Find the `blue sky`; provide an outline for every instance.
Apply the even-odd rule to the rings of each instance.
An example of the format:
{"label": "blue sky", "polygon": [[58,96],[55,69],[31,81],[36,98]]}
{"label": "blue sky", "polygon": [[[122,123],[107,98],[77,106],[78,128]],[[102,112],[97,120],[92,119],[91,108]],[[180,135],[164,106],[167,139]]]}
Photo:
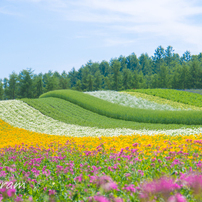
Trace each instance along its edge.
{"label": "blue sky", "polygon": [[187,50],[194,54],[199,54],[202,50],[202,0],[99,0],[0,0],[0,78],[8,77],[14,70],[17,74],[23,69],[32,68],[36,74],[49,72],[49,70],[56,71],[60,73],[64,70],[68,72],[74,67],[78,70],[81,66],[91,60],[94,62],[108,61],[112,58],[119,57],[120,55],[127,56],[134,52],[138,57],[143,53],[148,53],[151,57],[156,49],[160,44],[165,48],[170,45],[174,48],[175,52],[181,55]]}

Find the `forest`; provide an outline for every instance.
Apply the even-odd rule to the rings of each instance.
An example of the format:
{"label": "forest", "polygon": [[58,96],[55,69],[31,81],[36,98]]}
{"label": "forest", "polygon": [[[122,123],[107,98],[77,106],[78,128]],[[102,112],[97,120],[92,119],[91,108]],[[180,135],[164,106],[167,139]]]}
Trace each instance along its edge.
{"label": "forest", "polygon": [[138,58],[135,53],[133,53],[126,57],[122,55],[117,58],[112,58],[109,62],[104,60],[100,62],[93,62],[90,60],[79,68],[78,71],[74,68],[68,73],[64,70],[61,74],[56,71],[54,72],[50,71],[46,73],[35,74],[33,69],[23,69],[18,75],[16,72],[12,72],[9,76],[9,78],[4,78],[0,79],[0,100],[27,98],[38,98],[40,95],[49,91],[61,89],[71,89],[81,91],[113,90],[118,91],[120,90],[133,89],[162,88],[173,89],[202,89],[202,53],[195,55],[191,55],[190,51],[186,51],[182,56],[174,52],[173,46],[169,46],[165,49],[160,45],[155,51],[153,56],[150,57],[147,53],[142,53]]}

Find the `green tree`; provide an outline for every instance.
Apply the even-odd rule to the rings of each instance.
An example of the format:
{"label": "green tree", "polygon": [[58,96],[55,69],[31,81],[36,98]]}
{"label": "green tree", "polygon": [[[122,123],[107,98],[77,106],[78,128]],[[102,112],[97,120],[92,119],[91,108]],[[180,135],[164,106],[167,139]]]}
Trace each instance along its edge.
{"label": "green tree", "polygon": [[3,86],[2,80],[0,78],[0,100],[3,100],[4,91]]}
{"label": "green tree", "polygon": [[82,90],[85,91],[87,90],[88,86],[88,76],[90,73],[89,67],[87,66],[86,66],[82,68],[82,81],[81,79],[82,85]]}
{"label": "green tree", "polygon": [[69,89],[70,87],[70,80],[67,73],[64,71],[63,71],[59,79],[59,88],[64,89]]}
{"label": "green tree", "polygon": [[111,90],[112,88],[112,84],[113,86],[112,82],[112,78],[113,80],[112,75],[108,75],[107,77],[104,77],[104,89],[107,90]]}
{"label": "green tree", "polygon": [[4,78],[3,83],[4,95],[4,99],[7,100],[8,98],[8,79],[6,78]]}
{"label": "green tree", "polygon": [[95,90],[100,90],[101,88],[102,83],[102,79],[103,75],[102,76],[99,70],[95,73],[95,75],[94,86]]}
{"label": "green tree", "polygon": [[163,88],[168,88],[169,85],[168,80],[169,82],[168,67],[166,65],[162,65],[160,68],[159,75],[158,73],[159,78],[158,81],[159,79],[158,87]]}
{"label": "green tree", "polygon": [[120,71],[123,71],[123,69],[127,68],[127,61],[126,57],[125,57],[121,55],[118,59],[119,63],[120,61],[121,66]]}
{"label": "green tree", "polygon": [[110,72],[111,69],[108,62],[103,60],[100,64],[99,67],[100,73],[105,77],[109,75],[107,74],[111,74],[111,70]]}
{"label": "green tree", "polygon": [[17,89],[18,91],[17,87],[18,83],[17,84],[18,79],[18,75],[14,72],[13,73],[9,75],[8,85],[7,86],[6,91],[6,95],[8,99],[13,99],[17,98]]}
{"label": "green tree", "polygon": [[193,60],[190,64],[190,78],[191,88],[197,89],[195,88],[200,88],[202,87],[201,84],[202,70],[201,70],[199,61],[195,59],[196,60]]}
{"label": "green tree", "polygon": [[77,82],[75,88],[77,91],[82,91],[82,85],[80,80],[77,80]]}
{"label": "green tree", "polygon": [[59,89],[59,82],[60,74],[59,76],[57,72],[53,73],[52,72],[52,71],[47,72],[49,73],[44,74],[43,78],[44,82],[43,82],[45,86],[44,85],[45,92],[46,92]]}
{"label": "green tree", "polygon": [[189,62],[191,59],[191,55],[190,51],[186,51],[181,58],[181,61],[184,62]]}
{"label": "green tree", "polygon": [[26,70],[22,70],[19,74],[18,79],[19,77],[19,97],[22,98],[32,98],[33,96],[33,81],[32,83],[33,71],[30,69]]}
{"label": "green tree", "polygon": [[138,70],[140,70],[139,63],[139,61],[135,53],[132,53],[132,54],[127,57],[126,56],[127,62],[127,68],[133,71],[136,70],[140,71]]}
{"label": "green tree", "polygon": [[76,86],[77,80],[78,79],[82,80],[81,79],[82,74],[81,71],[82,73],[82,68],[79,69],[79,72],[76,71],[75,68],[71,68],[73,69],[68,73],[68,76],[70,80],[70,86],[71,88]]}
{"label": "green tree", "polygon": [[120,83],[120,71],[121,65],[119,61],[115,60],[114,60],[112,64],[113,78],[113,89],[117,91],[118,91]]}
{"label": "green tree", "polygon": [[132,71],[128,69],[125,67],[123,70],[123,79],[122,84],[123,82],[123,88],[124,90],[129,89],[130,89],[132,85],[131,86],[132,82]]}
{"label": "green tree", "polygon": [[165,60],[163,60],[165,56],[164,49],[162,46],[159,46],[155,51],[154,56],[152,56],[152,57],[154,64],[154,73],[158,73],[160,71],[160,67],[161,67],[164,61]]}
{"label": "green tree", "polygon": [[158,75],[155,73],[156,74],[152,74],[151,77],[151,88],[158,88],[159,83],[158,79]]}
{"label": "green tree", "polygon": [[42,94],[43,94],[43,90],[44,92],[43,87],[43,82],[42,78],[43,76],[41,72],[39,75],[34,75],[33,80],[34,95],[34,96],[32,97],[37,98]]}
{"label": "green tree", "polygon": [[172,64],[172,62],[174,58],[173,59],[174,54],[174,51],[172,46],[168,46],[165,51],[165,59],[164,57],[166,65],[170,68]]}
{"label": "green tree", "polygon": [[138,82],[139,82],[138,86],[140,89],[144,89],[147,88],[146,81],[142,72],[140,72],[138,76]]}
{"label": "green tree", "polygon": [[93,91],[93,87],[94,79],[92,75],[90,73],[87,78],[87,86],[86,90],[89,91]]}
{"label": "green tree", "polygon": [[146,74],[152,73],[152,61],[150,57],[149,58],[148,54],[141,54],[140,58],[139,56],[139,62],[140,64],[139,69],[139,73],[140,71],[144,74],[142,75],[148,75]]}
{"label": "green tree", "polygon": [[139,76],[136,70],[135,70],[132,75],[131,88],[136,89],[140,88],[139,87]]}

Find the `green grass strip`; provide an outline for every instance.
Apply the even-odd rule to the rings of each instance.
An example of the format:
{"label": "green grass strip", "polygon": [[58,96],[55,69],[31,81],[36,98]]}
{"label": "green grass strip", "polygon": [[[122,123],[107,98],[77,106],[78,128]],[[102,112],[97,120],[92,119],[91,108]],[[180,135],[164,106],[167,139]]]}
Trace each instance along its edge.
{"label": "green grass strip", "polygon": [[189,128],[193,128],[197,127],[194,125],[170,124],[159,124],[145,123],[141,123],[129,121],[120,120],[106,117],[85,109],[77,105],[63,99],[56,98],[50,97],[46,97],[48,98],[38,99],[21,99],[29,105],[38,110],[45,115],[50,117],[54,119],[65,123],[78,125],[83,126],[95,127],[107,129],[105,128],[125,128],[136,129],[163,130],[170,129]]}
{"label": "green grass strip", "polygon": [[137,92],[144,93],[150,95],[157,96],[165,99],[170,100],[181,103],[192,105],[198,107],[202,107],[202,95],[195,93],[190,92],[182,91],[171,89],[138,89],[134,90],[127,90],[127,92]]}
{"label": "green grass strip", "polygon": [[51,91],[40,96],[40,98],[53,97],[60,98],[71,102],[78,105],[83,108],[99,114],[105,116],[112,118],[128,121],[139,122],[150,123],[173,124],[197,125],[199,125],[202,123],[202,112],[198,111],[162,111],[152,110],[138,109],[122,106],[115,104],[109,102],[78,91],[68,90],[57,90],[55,91]]}

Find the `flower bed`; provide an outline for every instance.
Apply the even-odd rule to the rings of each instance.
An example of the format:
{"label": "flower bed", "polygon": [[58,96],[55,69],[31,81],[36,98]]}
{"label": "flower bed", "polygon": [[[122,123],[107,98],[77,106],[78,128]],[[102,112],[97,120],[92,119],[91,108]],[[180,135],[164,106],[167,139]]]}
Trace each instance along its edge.
{"label": "flower bed", "polygon": [[[2,121],[0,123],[0,146],[1,150],[0,163],[0,180],[1,178],[0,196],[2,201],[91,201],[108,201],[112,202],[125,201],[159,201],[163,199],[170,202],[177,201],[195,201],[201,199],[202,183],[202,177],[201,173],[202,165],[202,134],[194,135],[174,135],[172,136],[160,134],[151,136],[145,135],[115,136],[117,137],[69,137],[43,134],[28,131],[13,127]],[[17,184],[21,184],[23,186],[14,186]]]}

